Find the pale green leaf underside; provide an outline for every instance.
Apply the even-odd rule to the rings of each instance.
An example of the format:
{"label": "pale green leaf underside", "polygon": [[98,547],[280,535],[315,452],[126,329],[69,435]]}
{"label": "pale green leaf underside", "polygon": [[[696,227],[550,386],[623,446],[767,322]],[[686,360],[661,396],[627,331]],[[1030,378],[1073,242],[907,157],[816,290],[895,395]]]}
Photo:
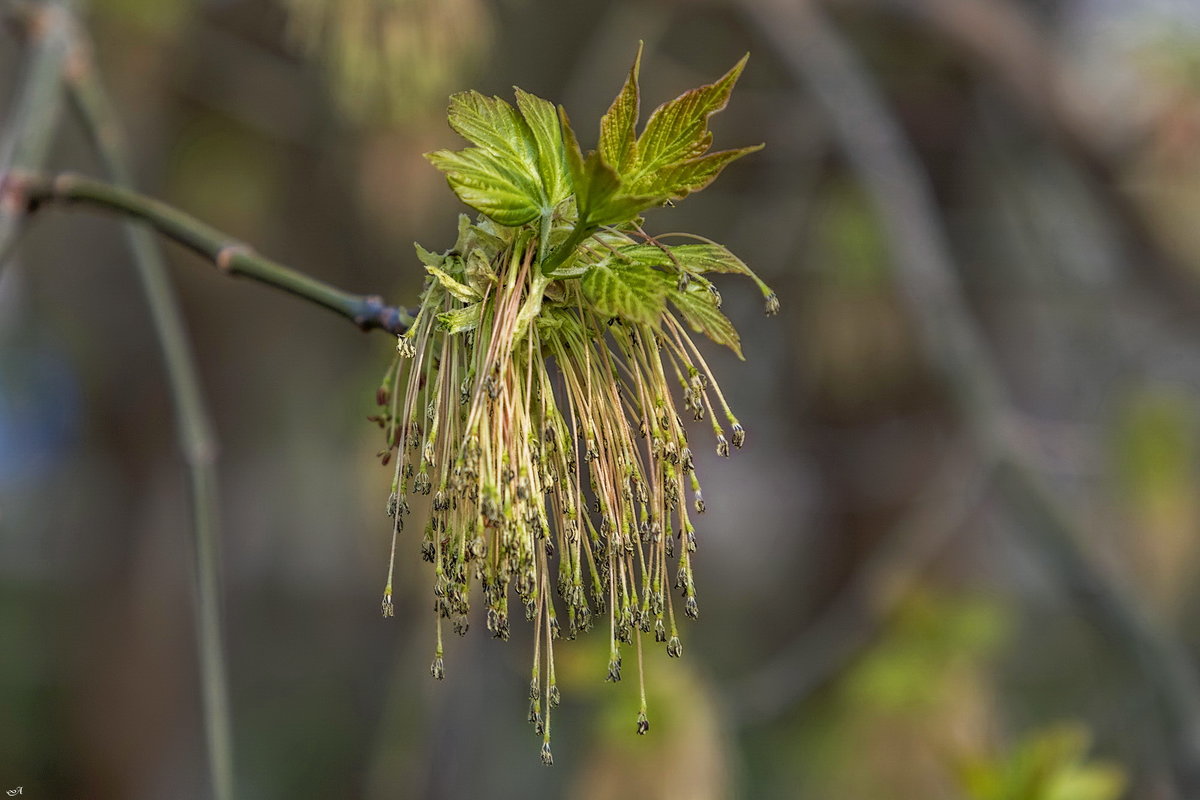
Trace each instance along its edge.
{"label": "pale green leaf underside", "polygon": [[418,243],[413,243],[419,260],[424,266],[440,266],[444,260],[444,256],[427,250]]}
{"label": "pale green leaf underside", "polygon": [[644,264],[666,268],[677,267],[696,275],[711,273],[742,274],[754,280],[764,294],[771,294],[771,289],[740,259],[723,246],[713,243],[700,243],[660,247],[652,244],[628,245],[618,248],[622,255]]}
{"label": "pale green leaf underside", "polygon": [[658,271],[635,264],[627,265],[606,262],[596,265],[585,274],[581,281],[582,290],[597,312],[604,316],[615,317],[632,322],[650,325],[657,324],[665,307],[666,287]]}

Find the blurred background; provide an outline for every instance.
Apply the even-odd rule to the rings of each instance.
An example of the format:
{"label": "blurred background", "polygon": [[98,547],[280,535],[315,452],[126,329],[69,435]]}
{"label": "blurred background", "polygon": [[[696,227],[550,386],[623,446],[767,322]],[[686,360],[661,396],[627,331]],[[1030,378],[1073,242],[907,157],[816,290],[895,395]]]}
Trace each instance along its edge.
{"label": "blurred background", "polygon": [[[783,311],[768,319],[749,281],[718,280],[748,357],[704,350],[749,435],[731,460],[697,446],[707,503],[696,564],[703,617],[684,629],[685,658],[647,652],[652,733],[635,737],[636,686],[607,684],[604,634],[556,647],[564,701],[554,720],[555,767],[542,768],[525,716],[529,631],[517,624],[510,644],[489,640],[482,626],[448,643],[445,682],[431,681],[430,577],[413,538],[401,541],[396,619],[379,617],[390,527],[383,513],[391,473],[377,464],[378,430],[366,420],[395,342],[278,292],[228,279],[173,245],[167,249],[219,436],[223,583],[239,784],[244,798],[718,798],[1100,800],[1200,797],[1200,592],[1200,496],[1200,4],[1187,0],[598,0],[94,0],[81,11],[135,160],[137,185],[286,263],[342,287],[412,304],[422,280],[411,242],[439,251],[452,245],[459,203],[421,153],[462,144],[444,122],[447,95],[469,87],[509,97],[512,84],[566,105],[586,146],[643,39],[643,111],[722,73],[748,50],[753,55],[728,110],[714,121],[718,148],[767,142],[700,195],[648,215],[648,231],[692,230],[726,244],[776,288]],[[159,353],[120,228],[112,218],[50,210],[33,220],[0,280],[0,786],[38,798],[199,798],[208,796],[194,637],[189,499]],[[55,136],[49,168],[99,172],[83,132],[67,116]],[[0,129],[22,76],[23,39],[0,38]]]}

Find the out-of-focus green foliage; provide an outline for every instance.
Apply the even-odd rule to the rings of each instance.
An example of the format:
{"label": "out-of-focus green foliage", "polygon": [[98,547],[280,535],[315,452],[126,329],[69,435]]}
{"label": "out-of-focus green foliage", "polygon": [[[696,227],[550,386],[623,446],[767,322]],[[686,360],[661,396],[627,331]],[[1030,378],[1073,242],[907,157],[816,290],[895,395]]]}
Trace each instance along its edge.
{"label": "out-of-focus green foliage", "polygon": [[846,181],[830,181],[817,196],[812,225],[814,253],[806,266],[811,281],[800,298],[804,310],[797,315],[804,332],[798,344],[815,388],[830,406],[843,413],[870,406],[903,391],[919,377],[918,356],[910,327],[891,287],[892,276],[886,245],[875,213],[861,190]]}
{"label": "out-of-focus green foliage", "polygon": [[779,736],[778,750],[760,755],[774,765],[791,750],[806,753],[790,772],[755,762],[749,769],[776,772],[775,783],[762,787],[764,795],[784,797],[786,785],[804,785],[803,796],[837,800],[883,797],[961,800],[953,767],[958,754],[984,752],[994,703],[990,671],[994,657],[1010,635],[1009,613],[1003,603],[989,596],[921,587],[904,600],[877,642],[802,716],[792,734]]}
{"label": "out-of-focus green foliage", "polygon": [[1133,394],[1121,408],[1114,436],[1116,466],[1124,515],[1139,532],[1137,541],[1121,540],[1121,546],[1127,553],[1146,595],[1164,612],[1173,612],[1187,595],[1189,570],[1197,550],[1196,528],[1200,521],[1200,505],[1196,496],[1198,447],[1195,403],[1177,389],[1161,386],[1151,386]]}
{"label": "out-of-focus green foliage", "polygon": [[651,732],[645,737],[630,736],[639,706],[637,695],[597,680],[595,665],[602,659],[608,644],[597,637],[587,637],[562,650],[558,672],[565,692],[593,705],[596,713],[588,718],[589,739],[582,751],[587,754],[573,781],[571,796],[580,800],[624,800],[635,797],[641,800],[720,800],[733,794],[733,765],[729,763],[728,736],[720,711],[718,689],[700,669],[697,659],[669,660],[654,648],[645,652],[645,682],[648,703],[654,710]]}
{"label": "out-of-focus green foliage", "polygon": [[917,711],[934,707],[945,700],[944,676],[949,672],[979,664],[1003,642],[1008,627],[1002,609],[991,599],[970,596],[950,598],[928,593],[917,593],[906,602],[886,636],[847,678],[846,690],[859,704],[882,711]]}
{"label": "out-of-focus green foliage", "polygon": [[191,19],[196,5],[194,0],[173,0],[167,3],[160,0],[95,0],[91,4],[96,12],[102,15],[114,17],[131,24],[138,30],[159,34],[170,34],[178,32],[187,21]]}
{"label": "out-of-focus green foliage", "polygon": [[1111,765],[1085,760],[1091,738],[1086,729],[1080,725],[1064,724],[1033,734],[1009,755],[965,761],[961,767],[962,786],[972,800],[1116,800],[1124,790],[1126,781],[1121,770]]}

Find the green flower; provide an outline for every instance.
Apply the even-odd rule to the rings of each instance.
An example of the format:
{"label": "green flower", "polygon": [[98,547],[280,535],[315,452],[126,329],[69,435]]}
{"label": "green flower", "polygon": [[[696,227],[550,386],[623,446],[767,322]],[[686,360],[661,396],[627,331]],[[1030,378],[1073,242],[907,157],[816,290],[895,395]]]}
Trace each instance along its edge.
{"label": "green flower", "polygon": [[[443,677],[442,625],[465,634],[477,583],[492,635],[507,640],[513,615],[522,614],[535,628],[529,720],[543,737],[542,760],[550,764],[550,716],[559,699],[553,656],[555,642],[604,623],[611,639],[607,680],[621,681],[623,648],[633,647],[641,679],[642,641],[651,635],[673,657],[681,654],[677,615],[699,616],[692,557],[696,546],[695,516],[706,510],[684,419],[708,420],[720,455],[744,443],[745,431],[731,410],[691,334],[700,333],[741,355],[739,335],[720,309],[720,296],[708,275],[721,272],[747,275],[761,287],[770,314],[779,306],[774,294],[737,258],[717,243],[693,235],[649,236],[640,226],[639,212],[703,188],[731,161],[757,147],[711,153],[707,117],[723,108],[746,59],[725,76],[656,108],[638,137],[638,62],[601,124],[599,150],[583,157],[564,111],[517,89],[517,107],[470,91],[451,98],[450,124],[476,147],[429,154],[461,199],[482,213],[475,221],[461,215],[456,245],[441,255],[416,247],[428,277],[415,323],[399,340],[398,353],[378,393],[385,436],[384,463],[396,460],[389,514],[394,517],[392,556],[413,494],[432,495],[432,513],[424,526],[421,552],[433,565],[437,638],[433,676]],[[644,688],[635,731],[649,730]],[[382,612],[392,614],[390,565]]]}

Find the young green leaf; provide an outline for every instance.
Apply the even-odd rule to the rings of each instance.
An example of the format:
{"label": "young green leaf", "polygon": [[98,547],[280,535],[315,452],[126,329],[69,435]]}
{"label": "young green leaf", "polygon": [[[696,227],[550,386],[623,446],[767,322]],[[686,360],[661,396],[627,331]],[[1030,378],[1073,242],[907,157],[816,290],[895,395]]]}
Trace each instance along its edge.
{"label": "young green leaf", "polygon": [[665,307],[667,288],[659,271],[637,264],[621,264],[614,261],[605,261],[592,267],[583,277],[580,284],[584,294],[600,314],[642,324],[653,325],[657,324]]}
{"label": "young green leaf", "polygon": [[509,103],[498,97],[488,97],[474,90],[452,94],[449,108],[448,119],[450,126],[464,138],[481,148],[499,157],[513,162],[531,176],[537,172],[537,152],[533,134],[527,122]]}
{"label": "young green leaf", "polygon": [[[464,275],[467,280],[468,285],[481,294],[490,286],[495,284],[497,280],[497,275],[489,259],[480,248],[474,248],[468,254],[464,264]],[[497,252],[503,248],[496,248]]]}
{"label": "young green leaf", "polygon": [[[449,111],[449,123],[454,130],[478,147],[458,151],[438,151],[425,156],[439,169],[446,173],[449,184],[461,200],[504,226],[519,226],[537,218],[555,205],[549,201],[549,189],[564,195],[565,183],[561,169],[543,176],[541,164],[552,165],[555,159],[546,131],[537,134],[523,116],[504,100],[470,91],[452,95]],[[539,120],[536,104],[527,99],[530,115]]]}
{"label": "young green leaf", "polygon": [[762,144],[719,152],[666,165],[659,169],[643,174],[629,185],[629,190],[635,194],[662,197],[677,200],[702,189],[711,183],[731,161],[763,148]]}
{"label": "young green leaf", "polygon": [[638,51],[625,84],[601,120],[598,149],[604,161],[620,174],[626,172],[637,160],[636,126],[639,114],[639,74],[643,45],[639,43]]}
{"label": "young green leaf", "polygon": [[425,249],[418,243],[413,243],[419,260],[424,266],[441,266],[444,260],[443,254],[434,253]]}
{"label": "young green leaf", "polygon": [[637,143],[638,153],[637,175],[642,176],[670,165],[689,160],[706,152],[711,145],[712,135],[707,128],[708,118],[725,107],[732,90],[748,59],[747,54],[732,69],[716,82],[689,91],[655,109]]}
{"label": "young green leaf", "polygon": [[541,187],[535,178],[516,164],[478,148],[469,148],[458,152],[444,150],[426,154],[426,158],[446,175],[448,183],[463,202],[503,225],[516,227],[538,218],[541,212]]}
{"label": "young green leaf", "polygon": [[554,269],[547,272],[546,276],[553,279],[579,278],[586,274],[591,268],[591,264],[579,258],[568,258],[564,263]]}
{"label": "young green leaf", "polygon": [[585,229],[593,229],[607,225],[618,225],[629,221],[641,211],[657,203],[659,198],[633,195],[623,192],[621,179],[613,169],[604,161],[599,152],[593,152],[584,160],[576,137],[564,109],[560,105],[559,114],[566,152],[566,158],[575,192],[580,226]]}
{"label": "young green leaf", "polygon": [[670,267],[677,266],[694,275],[700,275],[711,272],[744,275],[753,279],[765,296],[773,291],[740,259],[723,246],[715,243],[677,245],[668,247],[651,244],[628,245],[618,248],[621,254],[638,262],[653,266]]}
{"label": "young green leaf", "polygon": [[519,109],[531,132],[537,155],[537,166],[543,190],[543,213],[548,213],[571,193],[571,184],[568,174],[562,134],[555,106],[548,101],[514,87]]}
{"label": "young green leaf", "polygon": [[693,283],[683,291],[673,290],[669,292],[670,300],[693,330],[706,336],[715,342],[729,347],[740,359],[744,359],[740,344],[740,338],[732,323],[718,308],[716,299],[709,290]]}

